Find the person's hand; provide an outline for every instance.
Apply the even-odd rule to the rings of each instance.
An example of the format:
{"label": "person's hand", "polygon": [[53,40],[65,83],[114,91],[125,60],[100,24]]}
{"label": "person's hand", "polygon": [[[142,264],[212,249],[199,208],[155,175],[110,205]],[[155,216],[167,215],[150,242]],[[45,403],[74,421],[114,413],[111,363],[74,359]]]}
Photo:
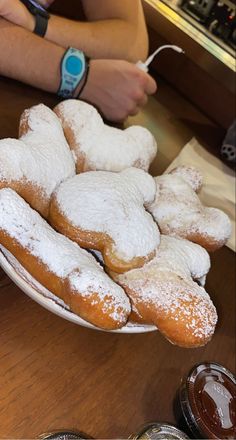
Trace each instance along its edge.
{"label": "person's hand", "polygon": [[92,60],[90,63],[90,69],[87,83],[80,97],[94,105],[101,111],[104,117],[112,121],[124,121],[127,116],[134,115],[147,103],[148,97],[156,92],[157,86],[153,78],[133,64],[126,61],[118,60]]}
{"label": "person's hand", "polygon": [[0,16],[16,25],[23,27],[31,31],[33,31],[35,24],[35,20],[31,13],[28,10],[23,4],[21,1],[17,0],[0,0]]}

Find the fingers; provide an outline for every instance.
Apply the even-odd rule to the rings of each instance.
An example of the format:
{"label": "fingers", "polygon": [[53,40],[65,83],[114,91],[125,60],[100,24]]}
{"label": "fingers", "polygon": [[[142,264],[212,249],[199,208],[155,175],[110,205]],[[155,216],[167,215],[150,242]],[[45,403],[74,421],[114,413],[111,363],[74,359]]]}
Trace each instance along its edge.
{"label": "fingers", "polygon": [[132,65],[131,71],[131,76],[133,76],[133,81],[139,89],[143,91],[146,95],[150,95],[154,94],[157,90],[157,86],[156,82],[152,76],[145,72],[141,70],[136,65]]}
{"label": "fingers", "polygon": [[[128,110],[128,112],[127,116],[134,116],[139,113],[140,109],[146,105],[148,101],[148,94],[150,94],[146,92],[141,88],[135,93],[134,94],[133,99]],[[155,82],[154,79],[151,85],[148,89],[149,90],[153,90],[155,91],[157,87]],[[153,91],[151,94],[154,93]]]}
{"label": "fingers", "polygon": [[135,116],[139,113],[140,109],[138,106],[133,106],[132,109],[128,110],[126,109],[118,110],[117,112],[109,113],[103,113],[107,120],[111,120],[110,121],[122,124],[129,116]]}
{"label": "fingers", "polygon": [[148,74],[145,72],[144,72],[135,66],[136,70],[136,78],[139,85],[143,90],[143,92],[147,94],[147,95],[151,95],[155,93],[157,90],[157,86],[156,82],[153,77]]}
{"label": "fingers", "polygon": [[87,84],[80,97],[96,105],[108,120],[119,122],[124,120],[129,116],[134,116],[147,104],[148,96],[156,92],[157,88],[155,80],[149,75],[141,70],[133,64],[126,61],[118,60],[92,60],[90,63],[90,71]]}
{"label": "fingers", "polygon": [[147,74],[146,77],[145,86],[144,84],[144,89],[147,95],[151,95],[157,92],[157,86],[156,82],[151,76]]}
{"label": "fingers", "polygon": [[131,97],[129,98],[124,106],[123,119],[124,120],[129,116],[133,116],[137,115],[140,111],[142,107],[143,107],[147,104],[148,100],[148,97],[143,91],[139,90]]}
{"label": "fingers", "polygon": [[139,113],[140,109],[146,105],[148,101],[148,96],[143,92],[139,94],[138,95],[133,101],[129,109],[127,116],[134,116]]}
{"label": "fingers", "polygon": [[129,116],[134,116],[138,114],[140,110],[140,107],[136,106],[134,106],[132,110],[129,111],[126,117]]}
{"label": "fingers", "polygon": [[142,107],[146,105],[148,101],[148,97],[144,92],[141,97],[137,101],[138,106]]}

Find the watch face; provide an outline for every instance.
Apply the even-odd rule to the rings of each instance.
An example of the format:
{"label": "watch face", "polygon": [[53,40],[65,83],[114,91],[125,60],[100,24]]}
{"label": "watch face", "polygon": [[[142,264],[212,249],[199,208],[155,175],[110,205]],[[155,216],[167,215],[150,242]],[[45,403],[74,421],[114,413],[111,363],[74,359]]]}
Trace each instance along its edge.
{"label": "watch face", "polygon": [[76,76],[81,72],[83,68],[83,64],[81,59],[73,55],[72,55],[68,57],[66,61],[66,71],[72,75]]}

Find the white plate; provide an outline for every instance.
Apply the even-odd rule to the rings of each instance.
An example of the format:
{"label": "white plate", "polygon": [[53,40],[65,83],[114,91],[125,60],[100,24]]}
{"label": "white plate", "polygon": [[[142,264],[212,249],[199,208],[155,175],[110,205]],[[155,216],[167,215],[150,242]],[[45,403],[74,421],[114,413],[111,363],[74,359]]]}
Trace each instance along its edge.
{"label": "white plate", "polygon": [[[50,292],[34,279],[6,249],[0,246],[0,265],[9,277],[22,291],[39,304],[51,312],[61,317],[78,325],[96,330],[101,330],[81,318],[70,311],[63,301],[58,298]],[[142,333],[155,331],[158,329],[154,326],[148,325],[138,325],[129,323],[121,329],[113,331],[111,332],[120,333]]]}

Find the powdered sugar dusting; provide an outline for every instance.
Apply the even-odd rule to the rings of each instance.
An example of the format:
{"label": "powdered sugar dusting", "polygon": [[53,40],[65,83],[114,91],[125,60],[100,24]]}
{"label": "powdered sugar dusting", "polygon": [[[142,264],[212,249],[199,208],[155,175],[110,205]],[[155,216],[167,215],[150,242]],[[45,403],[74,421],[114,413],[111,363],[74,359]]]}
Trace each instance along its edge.
{"label": "powdered sugar dusting", "polygon": [[40,104],[24,112],[22,121],[28,120],[29,129],[28,133],[22,136],[20,140],[12,139],[6,139],[0,140],[0,180],[8,182],[21,180],[36,186],[41,189],[44,194],[49,197],[57,185],[62,181],[75,174],[75,164],[68,145],[65,139],[62,128],[59,121],[54,112],[42,104]]}
{"label": "powdered sugar dusting", "polygon": [[[138,256],[145,257],[154,251],[159,244],[160,237],[158,228],[154,222],[151,215],[144,210],[143,205],[145,200],[143,192],[146,190],[146,200],[151,199],[155,196],[155,184],[153,187],[153,179],[148,174],[141,170],[135,169],[118,173],[112,173],[100,171],[94,172],[87,172],[76,176],[65,182],[60,185],[55,194],[60,210],[73,225],[83,230],[99,232],[108,234],[114,242],[114,248],[116,252],[123,260],[127,261]],[[138,178],[142,182],[143,188],[141,192],[137,184]]]}
{"label": "powdered sugar dusting", "polygon": [[46,265],[49,271],[64,279],[69,277],[69,282],[75,278],[74,271],[78,271],[77,280],[79,282],[73,284],[75,291],[80,292],[81,295],[89,295],[90,292],[96,293],[100,301],[107,297],[113,306],[112,313],[114,313],[113,309],[122,308],[123,312],[130,310],[128,298],[120,287],[110,280],[94,257],[67,238],[57,233],[50,227],[46,221],[42,219],[38,213],[30,208],[23,199],[10,189],[2,189],[0,192],[0,229],[6,232],[22,246]]}
{"label": "powdered sugar dusting", "polygon": [[74,100],[68,100],[59,104],[55,109],[56,112],[60,118],[66,134],[66,128],[69,127],[73,132],[75,143],[72,147],[77,155],[84,152],[86,159],[87,170],[104,170],[117,172],[129,167],[136,166],[147,171],[151,162],[155,157],[157,150],[156,142],[152,134],[145,128],[138,126],[129,127],[125,130],[121,130],[104,124],[102,118],[94,107],[82,101]]}
{"label": "powdered sugar dusting", "polygon": [[140,289],[140,284],[136,283],[129,284],[129,288],[132,288],[135,292],[137,296],[135,296],[136,306],[144,301],[151,307],[155,307],[159,314],[164,312],[167,316],[170,314],[175,316],[175,320],[185,322],[186,328],[190,331],[192,335],[198,338],[208,338],[213,334],[217,319],[216,311],[213,304],[204,289],[196,284],[190,283],[189,284],[185,281],[179,282],[175,279],[172,279],[172,274],[162,273],[156,280],[155,285],[149,280],[145,283],[145,287]]}
{"label": "powdered sugar dusting", "polygon": [[198,280],[206,276],[210,269],[210,258],[208,252],[202,247],[187,240],[175,237],[161,235],[161,246],[158,248],[156,257],[150,262],[150,266],[158,264],[158,270],[166,270],[171,269],[172,272],[181,277],[192,279],[193,278]]}
{"label": "powdered sugar dusting", "polygon": [[151,175],[147,173],[142,170],[132,167],[133,168],[128,168],[123,171],[121,175],[124,180],[124,182],[126,181],[130,189],[131,182],[133,183],[140,192],[141,193],[143,198],[143,202],[145,205],[153,202],[158,193],[159,189]]}
{"label": "powdered sugar dusting", "polygon": [[[155,257],[149,262],[145,264],[143,268],[131,270],[127,274],[130,277],[139,277],[140,272],[146,272],[151,273],[155,276],[156,271],[170,271],[178,277],[191,280],[193,278],[198,280],[206,276],[210,269],[210,258],[208,252],[200,246],[183,239],[169,236],[161,235],[161,241]],[[127,275],[125,274],[120,276],[125,276]]]}
{"label": "powdered sugar dusting", "polygon": [[223,212],[215,208],[207,208],[202,205],[198,197],[189,184],[180,177],[176,175],[167,174],[154,178],[159,190],[155,200],[152,204],[148,206],[148,210],[152,213],[160,228],[162,233],[186,237],[198,233],[207,239],[208,237],[220,244],[224,244],[231,234],[231,225],[228,216]]}
{"label": "powdered sugar dusting", "polygon": [[[125,317],[130,313],[130,304],[127,296],[123,297],[123,292],[118,285],[114,284],[114,282],[102,271],[94,271],[87,269],[87,271],[80,272],[76,271],[72,272],[69,276],[69,283],[74,291],[79,291],[83,297],[89,297],[93,296],[95,291],[99,297],[99,303],[102,299],[103,303],[103,311],[109,314],[112,318],[118,322],[123,322]],[[94,298],[93,302],[94,306],[98,301],[98,300]]]}
{"label": "powdered sugar dusting", "polygon": [[45,138],[52,139],[62,142],[68,149],[61,124],[59,119],[53,111],[48,107],[43,104],[39,104],[37,105],[25,110],[22,115],[20,121],[20,126],[26,124],[28,129],[27,134],[22,135],[21,138],[25,139],[32,135],[36,135],[43,138],[45,141]]}
{"label": "powdered sugar dusting", "polygon": [[145,303],[147,307],[154,308],[159,314],[161,310],[168,314],[176,315],[176,320],[184,320],[188,317],[187,327],[194,336],[201,338],[208,337],[213,333],[217,318],[215,309],[206,291],[191,279],[192,277],[199,278],[207,273],[209,269],[209,258],[207,252],[199,246],[184,240],[169,237],[161,236],[161,243],[155,258],[141,268],[132,270],[122,275],[114,275],[114,277],[125,289],[127,286],[132,293],[131,298],[135,306],[139,311],[139,304]]}
{"label": "powdered sugar dusting", "polygon": [[173,174],[179,176],[189,184],[195,192],[198,192],[202,186],[203,182],[203,177],[200,171],[194,167],[190,166],[182,165],[184,166],[179,166],[168,173]]}

